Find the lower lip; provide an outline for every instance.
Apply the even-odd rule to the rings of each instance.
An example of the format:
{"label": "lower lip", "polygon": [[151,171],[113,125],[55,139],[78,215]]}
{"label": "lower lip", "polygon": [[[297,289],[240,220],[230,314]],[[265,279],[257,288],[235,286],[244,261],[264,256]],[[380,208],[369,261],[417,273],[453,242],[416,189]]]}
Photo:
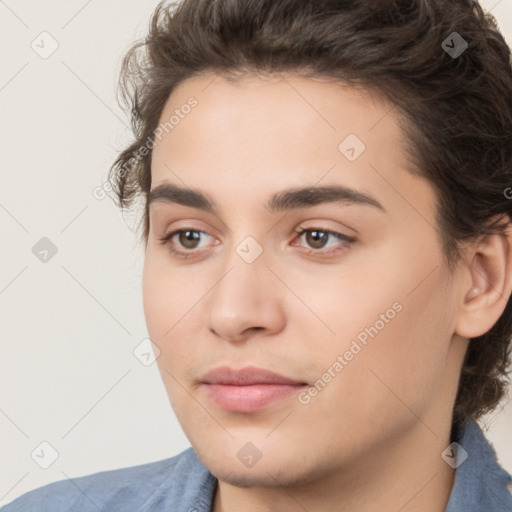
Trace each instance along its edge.
{"label": "lower lip", "polygon": [[208,393],[211,399],[220,407],[228,411],[239,412],[253,412],[262,409],[271,403],[277,400],[282,399],[296,393],[304,386],[299,384],[295,385],[273,384],[260,384],[240,386],[235,385],[213,384],[205,384]]}

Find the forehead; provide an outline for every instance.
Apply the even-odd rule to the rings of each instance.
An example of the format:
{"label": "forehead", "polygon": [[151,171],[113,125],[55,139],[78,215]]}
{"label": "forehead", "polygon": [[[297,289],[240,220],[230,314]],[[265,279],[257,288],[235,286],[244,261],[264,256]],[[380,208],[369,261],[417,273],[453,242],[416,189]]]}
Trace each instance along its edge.
{"label": "forehead", "polygon": [[[229,80],[222,75],[208,73],[181,82],[167,100],[160,118],[160,137],[156,140],[152,155],[152,188],[166,182],[208,191],[223,189],[227,200],[251,188],[255,196],[265,188],[265,201],[272,192],[286,188],[320,184],[322,180],[334,181],[360,191],[372,192],[382,198],[381,204],[398,204],[402,210],[423,208],[428,217],[428,203],[434,200],[430,186],[406,170],[411,164],[405,151],[405,139],[396,114],[391,105],[374,92],[323,79],[299,77],[291,74],[264,76],[249,75],[237,80]],[[417,206],[404,204],[404,195],[413,197]]]}
{"label": "forehead", "polygon": [[[173,129],[164,130],[170,144],[182,136],[190,136],[192,130],[197,137],[207,135],[209,140],[226,142],[245,136],[245,141],[249,143],[252,138],[260,140],[266,135],[267,142],[274,140],[279,145],[283,140],[283,134],[293,135],[293,139],[288,138],[288,145],[298,150],[307,141],[306,150],[319,145],[323,139],[328,144],[345,135],[352,133],[371,142],[383,137],[398,144],[402,136],[397,120],[391,111],[393,107],[375,92],[322,78],[307,78],[284,73],[261,76],[247,75],[235,80],[211,72],[180,82],[167,100],[160,118],[160,127],[174,117]],[[192,97],[196,104],[192,110],[188,106]],[[178,120],[176,114],[181,114]],[[380,124],[380,129],[374,130]]]}

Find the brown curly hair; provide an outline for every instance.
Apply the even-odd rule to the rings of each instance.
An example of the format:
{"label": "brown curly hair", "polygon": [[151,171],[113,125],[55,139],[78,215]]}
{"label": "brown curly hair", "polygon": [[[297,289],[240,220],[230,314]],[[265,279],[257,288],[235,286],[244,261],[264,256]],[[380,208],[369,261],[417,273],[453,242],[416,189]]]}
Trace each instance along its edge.
{"label": "brown curly hair", "polygon": [[[144,199],[142,240],[147,244],[149,229],[148,196],[151,186],[151,153],[148,143],[153,138],[165,103],[176,86],[186,79],[205,72],[215,72],[234,79],[246,73],[266,73],[289,71],[305,77],[322,77],[367,88],[383,95],[400,116],[414,172],[430,181],[437,194],[437,229],[447,264],[452,271],[461,256],[460,243],[482,235],[498,233],[509,223],[512,216],[512,203],[506,191],[512,183],[512,77],[511,54],[493,16],[484,12],[477,1],[465,0],[185,0],[177,4],[160,3],[153,14],[147,37],[132,44],[123,60],[119,88],[121,103],[130,110],[134,141],[120,153],[110,169],[109,178],[117,205],[123,210],[131,207],[137,197]],[[510,298],[502,315],[486,334],[470,340],[461,375],[453,413],[454,426],[469,418],[476,419],[495,408],[504,395],[511,350],[512,304]],[[456,31],[468,43],[468,49],[454,58],[442,46]]]}

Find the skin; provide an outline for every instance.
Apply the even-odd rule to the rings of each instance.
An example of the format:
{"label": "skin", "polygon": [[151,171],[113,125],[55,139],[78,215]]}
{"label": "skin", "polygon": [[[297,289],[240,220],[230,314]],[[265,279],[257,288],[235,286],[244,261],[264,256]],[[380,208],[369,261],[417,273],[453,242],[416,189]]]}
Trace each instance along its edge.
{"label": "skin", "polygon": [[[409,165],[403,146],[404,138],[394,111],[373,93],[319,80],[280,73],[271,77],[247,76],[235,82],[210,73],[183,82],[171,93],[160,118],[164,122],[193,95],[199,104],[154,146],[152,158],[152,189],[166,182],[202,191],[217,206],[214,214],[174,203],[152,202],[143,276],[144,311],[151,340],[162,351],[157,363],[174,412],[200,459],[218,479],[213,511],[304,511],[345,510],[416,511],[443,512],[451,491],[455,472],[440,457],[450,442],[451,413],[468,338],[487,333],[503,311],[512,288],[510,233],[488,237],[465,246],[465,258],[450,276],[435,227],[436,196],[429,182],[406,171]],[[255,413],[226,412],[209,399],[200,378],[209,370],[224,364],[238,369],[252,364],[313,385],[351,345],[361,331],[375,323],[396,302],[403,308],[305,405],[294,394]],[[289,187],[345,185],[377,198],[386,211],[366,205],[329,203],[271,214],[263,206],[273,194]],[[293,231],[300,227],[329,229],[357,239],[349,245],[331,236],[323,245]],[[350,132],[363,141],[367,149],[352,163],[337,148]],[[252,263],[245,262],[235,250],[248,235],[255,239],[264,252]],[[236,453],[249,441],[263,454],[251,468],[241,463]],[[176,236],[164,245],[158,239],[178,228],[204,232],[197,244]],[[196,254],[186,260],[168,251],[171,243],[175,249]],[[326,249],[339,248],[338,252],[325,256]]]}

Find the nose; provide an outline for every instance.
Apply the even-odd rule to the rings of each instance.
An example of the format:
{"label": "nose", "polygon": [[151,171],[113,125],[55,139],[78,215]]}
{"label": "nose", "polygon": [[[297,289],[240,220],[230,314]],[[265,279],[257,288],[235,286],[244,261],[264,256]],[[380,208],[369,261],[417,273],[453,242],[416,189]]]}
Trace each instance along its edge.
{"label": "nose", "polygon": [[285,320],[283,299],[285,292],[285,288],[267,266],[268,260],[263,252],[255,261],[248,263],[233,250],[226,264],[224,273],[212,290],[209,302],[208,322],[210,331],[219,337],[231,342],[241,342],[257,332],[265,334],[275,334],[284,328]]}

